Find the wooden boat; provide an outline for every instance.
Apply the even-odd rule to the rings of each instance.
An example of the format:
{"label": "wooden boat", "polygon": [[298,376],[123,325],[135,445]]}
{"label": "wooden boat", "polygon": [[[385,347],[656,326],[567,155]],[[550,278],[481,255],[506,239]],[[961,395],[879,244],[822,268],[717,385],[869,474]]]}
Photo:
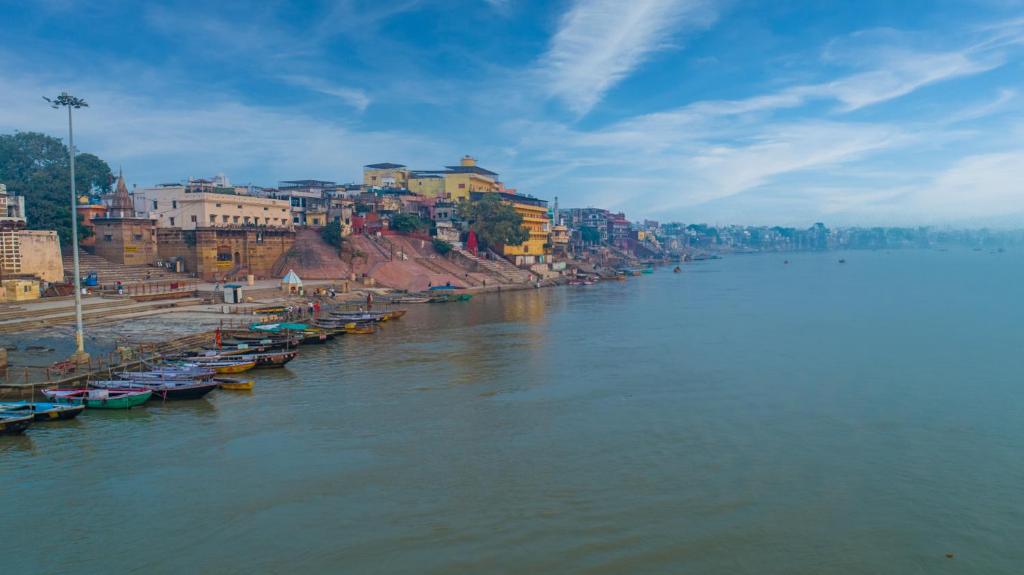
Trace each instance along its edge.
{"label": "wooden boat", "polygon": [[32,413],[9,412],[0,412],[0,435],[11,435],[23,433],[34,422],[34,417]]}
{"label": "wooden boat", "polygon": [[[298,356],[298,351],[281,351],[277,352],[262,353],[231,357],[247,361],[251,361],[255,362],[255,369],[282,367],[293,359]],[[209,361],[215,362],[224,359],[217,356],[208,357],[204,356],[192,358],[201,365]]]}
{"label": "wooden boat", "polygon": [[129,409],[146,402],[152,395],[152,390],[117,390],[95,389],[48,389],[41,392],[58,403],[76,405],[83,405],[87,408],[94,409]]}
{"label": "wooden boat", "polygon": [[351,334],[363,335],[364,334],[371,334],[375,333],[376,329],[372,324],[368,323],[357,323],[350,326],[346,326],[345,329],[346,333]]}
{"label": "wooden boat", "polygon": [[69,405],[56,403],[40,402],[5,402],[0,404],[0,412],[27,412],[33,414],[35,421],[43,421],[66,420],[72,419],[78,416],[86,407],[82,405]]}
{"label": "wooden boat", "polygon": [[393,303],[402,304],[418,304],[431,302],[429,297],[413,296],[402,296],[389,300]]}
{"label": "wooden boat", "polygon": [[333,338],[335,333],[327,329],[319,327],[314,327],[305,330],[301,333],[300,337],[302,345],[317,344],[321,344]]}
{"label": "wooden boat", "polygon": [[258,354],[251,356],[245,356],[243,357],[255,359],[257,369],[264,368],[281,368],[298,356],[298,351],[284,351],[282,352],[277,352]]}
{"label": "wooden boat", "polygon": [[396,309],[398,310],[393,310],[385,312],[389,320],[395,320],[399,319],[404,316],[407,312],[407,310],[401,309]]}
{"label": "wooden boat", "polygon": [[251,391],[254,387],[256,381],[250,380],[243,380],[231,378],[215,378],[213,381],[219,384],[220,388],[224,390],[239,391]]}
{"label": "wooden boat", "polygon": [[378,322],[387,320],[387,314],[383,312],[355,312],[342,311],[338,312],[329,312],[329,319],[346,322]]}
{"label": "wooden boat", "polygon": [[219,361],[213,361],[198,363],[180,363],[184,367],[196,367],[214,371],[218,375],[226,375],[243,373],[252,369],[256,366],[255,361],[229,360],[223,360]]}
{"label": "wooden boat", "polygon": [[173,380],[149,381],[112,380],[110,381],[96,381],[90,382],[90,386],[97,389],[113,391],[143,391],[148,390],[152,392],[151,399],[171,400],[200,399],[220,385],[211,380],[195,381],[179,381]]}
{"label": "wooden boat", "polygon": [[317,320],[316,324],[319,329],[323,329],[336,334],[345,332],[346,327],[350,326],[354,326],[356,322],[327,318],[323,319]]}
{"label": "wooden boat", "polygon": [[155,366],[146,371],[136,372],[123,372],[117,375],[124,380],[195,380],[210,379],[216,374],[215,370],[204,366],[183,366],[169,365],[167,366]]}
{"label": "wooden boat", "polygon": [[264,307],[253,310],[254,313],[264,315],[285,313],[287,309],[283,306],[272,306],[268,307]]}
{"label": "wooden boat", "polygon": [[300,343],[299,337],[268,337],[264,334],[257,334],[259,337],[246,338],[240,339],[236,336],[229,340],[222,341],[222,348],[232,348],[239,349],[258,347],[268,351],[273,350],[296,348]]}
{"label": "wooden boat", "polygon": [[678,266],[677,266],[673,269],[673,273],[681,273],[681,268]]}

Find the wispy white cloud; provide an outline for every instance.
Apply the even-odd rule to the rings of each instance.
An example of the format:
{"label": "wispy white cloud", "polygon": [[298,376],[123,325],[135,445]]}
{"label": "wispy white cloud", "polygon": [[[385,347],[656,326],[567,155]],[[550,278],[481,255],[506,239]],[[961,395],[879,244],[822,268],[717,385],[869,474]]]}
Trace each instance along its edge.
{"label": "wispy white cloud", "polygon": [[550,95],[561,99],[576,113],[583,115],[590,111],[608,91],[649,58],[653,53],[666,47],[673,36],[681,31],[709,26],[717,16],[710,2],[703,0],[577,0],[563,17],[547,52],[541,59],[539,73]]}
{"label": "wispy white cloud", "polygon": [[430,165],[440,164],[461,152],[443,142],[397,130],[362,130],[342,122],[312,116],[299,109],[249,105],[214,92],[197,92],[195,96],[162,97],[164,92],[151,83],[149,91],[131,93],[91,80],[80,80],[71,84],[10,72],[0,57],[0,76],[5,77],[5,87],[0,93],[0,134],[15,131],[39,131],[63,138],[66,131],[66,119],[44,105],[40,97],[67,87],[91,104],[76,115],[76,144],[81,150],[95,153],[109,162],[123,165],[130,181],[147,184],[195,175],[225,172],[237,182],[249,182],[257,169],[264,179],[253,183],[272,185],[276,179],[311,177],[342,180],[355,177],[369,158],[421,158]]}
{"label": "wispy white cloud", "polygon": [[308,76],[296,75],[285,75],[280,78],[290,84],[306,88],[327,95],[337,97],[349,105],[361,112],[365,111],[371,102],[370,98],[363,90],[342,86],[335,85],[321,79]]}

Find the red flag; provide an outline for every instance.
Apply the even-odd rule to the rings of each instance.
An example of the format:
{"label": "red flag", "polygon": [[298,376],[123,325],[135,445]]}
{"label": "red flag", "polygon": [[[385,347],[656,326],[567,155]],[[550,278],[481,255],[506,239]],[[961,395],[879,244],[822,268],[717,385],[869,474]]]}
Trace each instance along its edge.
{"label": "red flag", "polygon": [[466,248],[474,255],[477,255],[478,249],[478,243],[476,235],[474,231],[470,230],[468,235]]}

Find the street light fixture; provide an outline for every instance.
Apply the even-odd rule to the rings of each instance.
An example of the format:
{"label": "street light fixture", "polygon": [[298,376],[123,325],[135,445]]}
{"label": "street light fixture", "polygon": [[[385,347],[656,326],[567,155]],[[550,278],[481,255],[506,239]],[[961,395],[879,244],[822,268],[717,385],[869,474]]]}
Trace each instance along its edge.
{"label": "street light fixture", "polygon": [[76,350],[71,359],[77,363],[85,363],[89,361],[89,355],[85,352],[84,345],[79,252],[77,216],[77,197],[75,175],[75,150],[73,138],[72,110],[88,107],[86,101],[72,95],[65,91],[54,99],[43,97],[55,110],[65,106],[68,111],[69,148],[70,164],[71,215],[72,229],[73,261],[74,286],[76,321]]}

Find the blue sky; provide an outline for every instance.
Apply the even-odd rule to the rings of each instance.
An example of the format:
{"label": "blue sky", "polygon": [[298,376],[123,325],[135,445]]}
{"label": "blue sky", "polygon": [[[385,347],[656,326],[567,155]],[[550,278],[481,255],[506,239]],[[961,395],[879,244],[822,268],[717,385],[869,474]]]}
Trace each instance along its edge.
{"label": "blue sky", "polygon": [[471,153],[513,188],[570,206],[597,206],[626,211],[628,216],[692,222],[807,225],[818,220],[833,224],[885,224],[1024,225],[1024,2],[1014,0],[882,2],[757,2],[702,0],[448,0],[281,2],[104,2],[85,0],[39,0],[29,3],[0,0],[4,35],[0,50],[0,132],[35,130],[63,137],[62,118],[39,99],[66,87],[92,104],[76,120],[79,148],[99,154],[139,186],[225,172],[234,182],[274,186],[279,180],[305,178],[358,181],[364,164],[390,161],[431,170]]}

